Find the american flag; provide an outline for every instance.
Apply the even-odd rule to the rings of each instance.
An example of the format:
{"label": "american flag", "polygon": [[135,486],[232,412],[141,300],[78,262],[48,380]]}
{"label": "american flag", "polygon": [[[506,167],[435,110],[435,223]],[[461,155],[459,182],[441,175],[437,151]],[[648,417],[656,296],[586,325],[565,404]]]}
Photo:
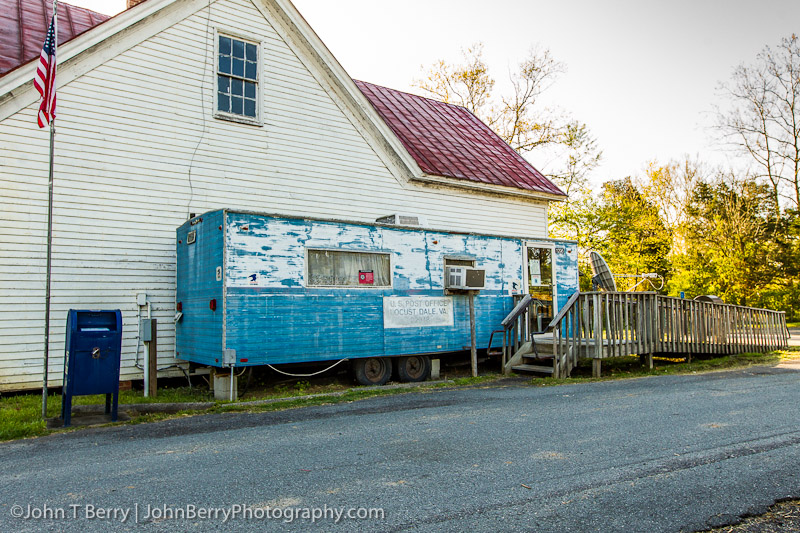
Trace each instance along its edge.
{"label": "american flag", "polygon": [[55,13],[50,23],[44,45],[40,55],[40,60],[34,80],[34,85],[42,97],[39,109],[38,118],[38,124],[41,129],[55,117],[56,103],[55,81],[56,69],[56,46],[55,23]]}

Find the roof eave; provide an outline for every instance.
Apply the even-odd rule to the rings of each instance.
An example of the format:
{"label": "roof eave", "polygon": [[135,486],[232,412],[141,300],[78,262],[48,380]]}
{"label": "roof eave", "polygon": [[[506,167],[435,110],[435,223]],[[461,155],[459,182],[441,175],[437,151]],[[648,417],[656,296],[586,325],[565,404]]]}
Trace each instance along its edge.
{"label": "roof eave", "polygon": [[534,199],[542,201],[566,201],[566,195],[531,190],[483,183],[435,175],[426,174],[422,174],[412,178],[412,181],[474,191],[475,192],[487,193],[520,198]]}
{"label": "roof eave", "polygon": [[[279,9],[271,14],[289,24],[283,28],[283,36],[317,56],[317,63],[328,80],[328,87],[338,94],[338,103],[349,109],[369,137],[377,141],[376,149],[389,157],[382,158],[389,166],[397,178],[476,192],[548,201],[562,201],[567,198],[563,195],[425,174],[399,139],[289,0],[265,0],[255,5],[268,8],[274,5]],[[58,62],[60,66],[67,63],[132,26],[171,5],[185,3],[199,8],[204,0],[149,0],[123,12],[77,36],[59,47]],[[38,57],[0,77],[0,120],[9,113],[5,106],[21,92],[32,91],[32,82],[38,63]],[[64,77],[60,77],[58,85],[65,83]]]}
{"label": "roof eave", "polygon": [[[346,108],[360,126],[363,134],[399,181],[404,182],[422,173],[418,164],[338,62],[289,0],[259,0],[253,4],[264,12],[270,10],[278,32],[296,52],[298,47],[315,57],[320,76],[318,80],[329,89],[329,93],[342,108]],[[77,36],[59,47],[58,60],[59,68],[80,62],[79,56],[92,50],[101,43],[120,40],[120,33],[172,5],[188,4],[197,9],[206,6],[206,0],[149,0],[123,12]],[[38,57],[0,77],[0,120],[37,99],[32,82],[38,63]],[[62,74],[57,81],[58,87],[72,80]]]}
{"label": "roof eave", "polygon": [[[167,5],[174,3],[177,0],[151,0],[140,4],[90,28],[58,47],[58,53],[57,57],[59,66],[71,60],[76,56],[111,37],[130,26],[160,10]],[[8,72],[0,78],[0,97],[6,97],[16,89],[32,81],[39,61],[38,56],[32,60]]]}

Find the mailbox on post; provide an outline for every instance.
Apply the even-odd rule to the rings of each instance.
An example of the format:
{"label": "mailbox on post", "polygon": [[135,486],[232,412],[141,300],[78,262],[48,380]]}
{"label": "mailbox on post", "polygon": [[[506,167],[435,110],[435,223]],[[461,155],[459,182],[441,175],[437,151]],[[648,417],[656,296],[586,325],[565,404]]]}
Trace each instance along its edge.
{"label": "mailbox on post", "polygon": [[65,427],[70,425],[72,401],[72,396],[83,395],[106,394],[105,412],[111,414],[112,421],[117,421],[122,331],[122,319],[120,310],[103,311],[77,310],[69,310],[67,319],[65,356],[62,398],[62,417]]}

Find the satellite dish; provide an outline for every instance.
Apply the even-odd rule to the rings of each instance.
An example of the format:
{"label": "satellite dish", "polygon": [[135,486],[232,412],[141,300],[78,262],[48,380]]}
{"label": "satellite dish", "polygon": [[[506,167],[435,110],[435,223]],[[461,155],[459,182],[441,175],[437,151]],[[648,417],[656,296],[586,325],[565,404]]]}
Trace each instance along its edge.
{"label": "satellite dish", "polygon": [[713,295],[701,295],[694,298],[695,301],[706,302],[716,304],[724,304],[724,302],[719,296]]}
{"label": "satellite dish", "polygon": [[590,264],[593,275],[592,280],[593,285],[607,292],[616,292],[617,290],[616,284],[613,276],[606,262],[600,253],[595,251],[590,251]]}

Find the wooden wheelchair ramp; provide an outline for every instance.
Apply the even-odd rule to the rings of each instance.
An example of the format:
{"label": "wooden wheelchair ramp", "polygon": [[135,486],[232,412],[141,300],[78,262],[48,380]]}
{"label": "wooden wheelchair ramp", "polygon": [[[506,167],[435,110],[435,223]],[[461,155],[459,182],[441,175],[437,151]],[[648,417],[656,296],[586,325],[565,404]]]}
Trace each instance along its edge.
{"label": "wooden wheelchair ramp", "polygon": [[678,354],[689,359],[692,355],[711,354],[721,355],[748,352],[765,352],[786,347],[789,340],[785,312],[669,297],[650,292],[587,292],[574,294],[543,332],[534,330],[535,318],[541,302],[526,295],[502,322],[503,342],[502,357],[504,372],[530,372],[567,378],[580,359],[593,359],[594,375],[599,376],[603,358],[637,355],[646,359],[652,368],[652,354],[657,353]]}

